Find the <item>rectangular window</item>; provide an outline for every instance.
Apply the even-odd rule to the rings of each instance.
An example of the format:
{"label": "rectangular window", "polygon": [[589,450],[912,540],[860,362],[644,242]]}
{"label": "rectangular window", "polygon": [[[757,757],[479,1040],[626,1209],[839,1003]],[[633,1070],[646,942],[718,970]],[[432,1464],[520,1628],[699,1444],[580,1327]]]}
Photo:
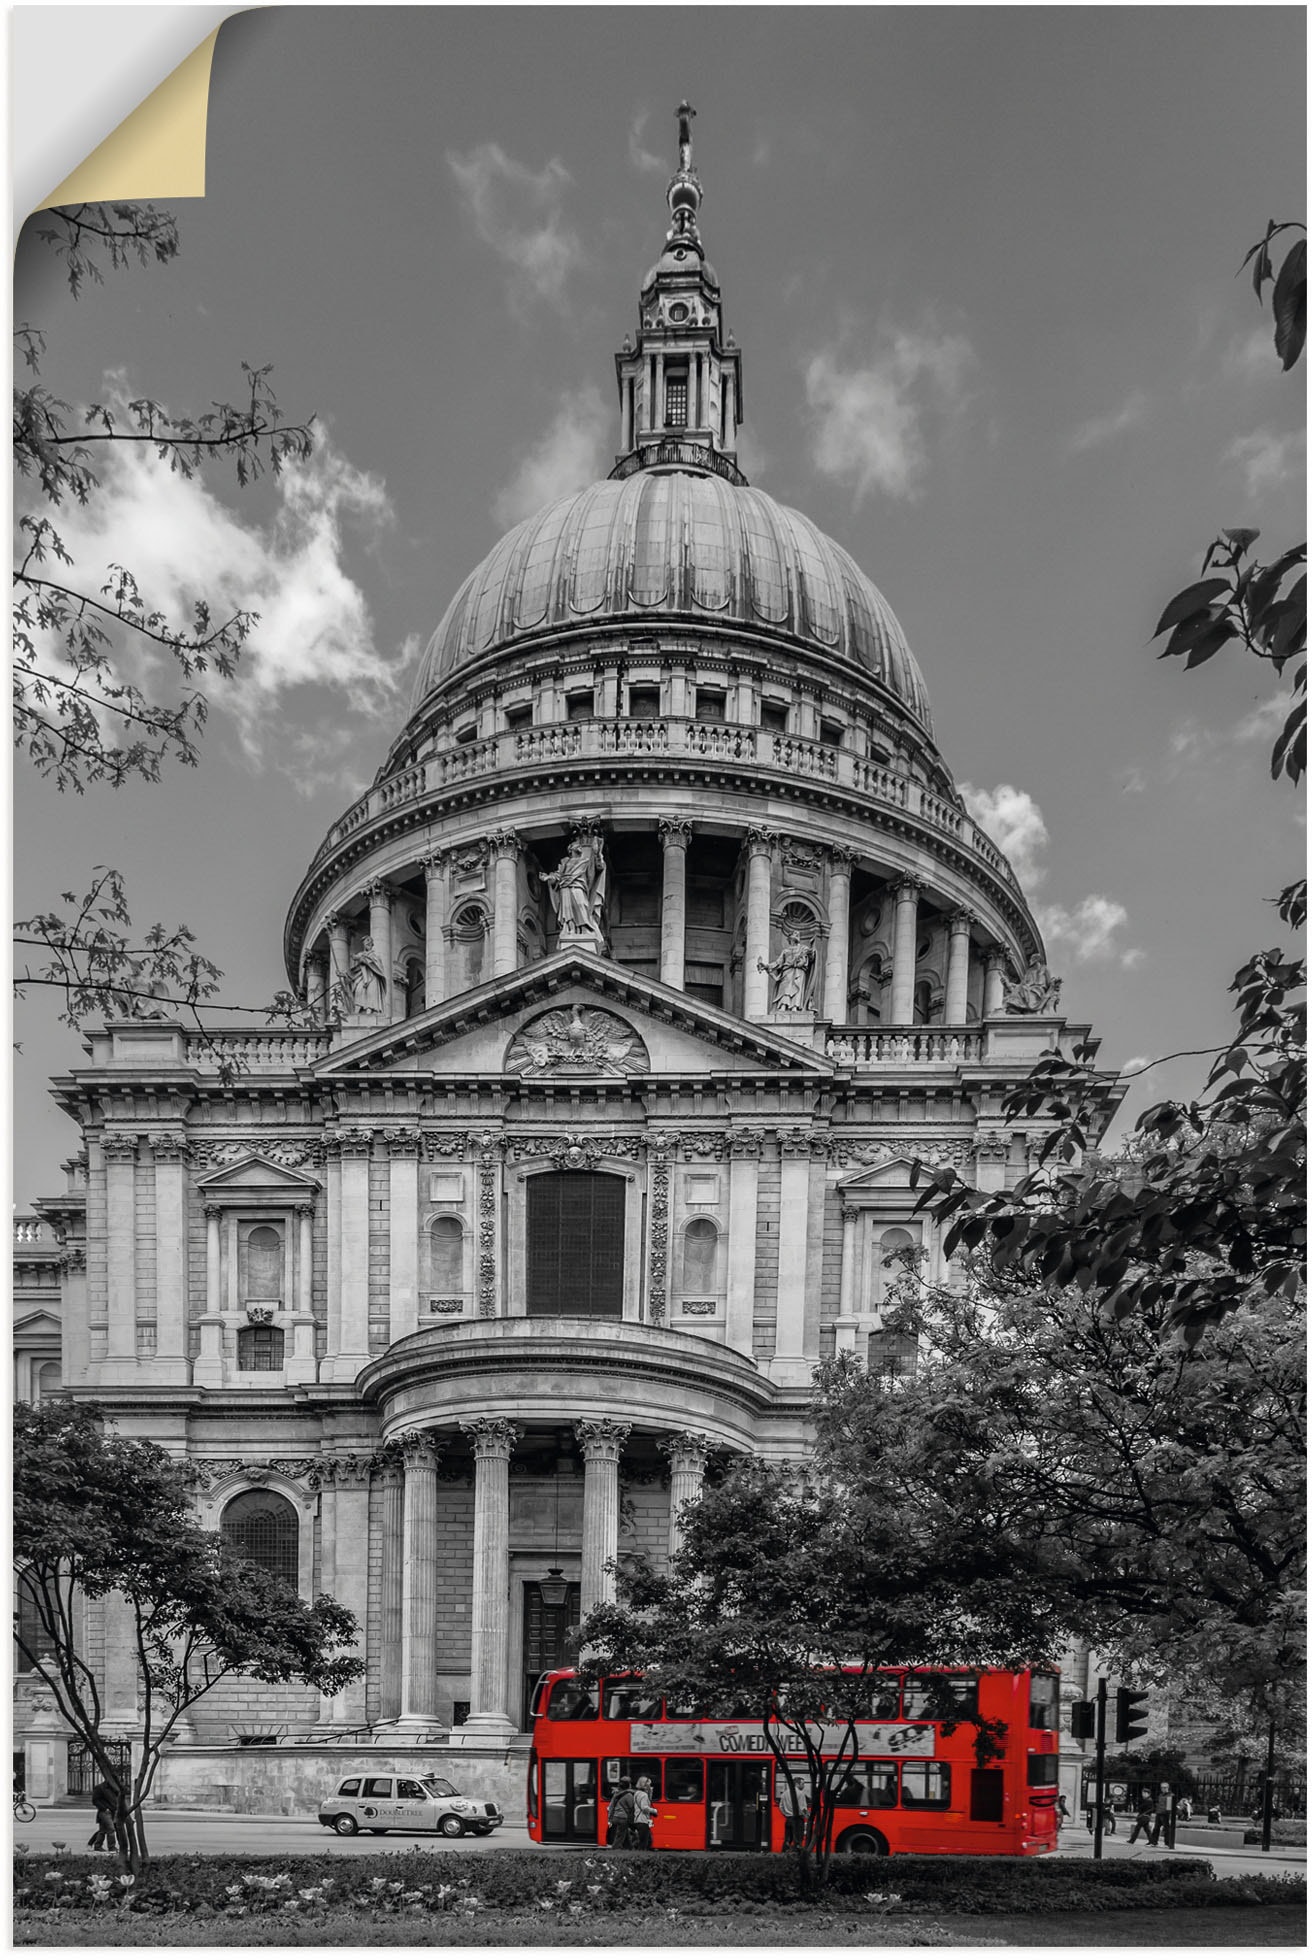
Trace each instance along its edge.
{"label": "rectangular window", "polygon": [[902,1764],[902,1805],[907,1808],[947,1809],[950,1803],[950,1765],[939,1762],[908,1762]]}
{"label": "rectangular window", "polygon": [[895,1761],[867,1760],[856,1763],[845,1777],[836,1794],[836,1802],[847,1807],[891,1809],[897,1806],[898,1767]]}
{"label": "rectangular window", "polygon": [[565,1172],[533,1175],[526,1186],[527,1311],[530,1315],[623,1316],[625,1180],[607,1173]]}
{"label": "rectangular window", "polygon": [[476,724],[471,722],[456,730],[454,738],[457,745],[466,745],[471,744],[476,740],[477,732]]}
{"label": "rectangular window", "polygon": [[573,721],[592,718],[594,713],[594,692],[589,690],[570,693],[566,695],[566,720]]}
{"label": "rectangular window", "polygon": [[704,1765],[701,1759],[674,1757],[665,1760],[665,1795],[663,1801],[670,1803],[701,1803],[704,1799]]}
{"label": "rectangular window", "polygon": [[822,719],[820,723],[820,740],[822,744],[839,748],[842,744],[844,731],[842,724],[828,719]]}
{"label": "rectangular window", "polygon": [[660,690],[658,686],[635,686],[629,687],[629,714],[631,718],[656,720],[660,713]]}
{"label": "rectangular window", "polygon": [[365,1779],[362,1793],[366,1798],[385,1799],[390,1799],[392,1795],[392,1779],[388,1777],[374,1777]]}
{"label": "rectangular window", "polygon": [[1027,1760],[1027,1784],[1030,1789],[1047,1788],[1057,1785],[1058,1780],[1058,1766],[1059,1758],[1056,1753],[1048,1754],[1030,1754]]}
{"label": "rectangular window", "polygon": [[598,1712],[598,1690],[595,1684],[590,1685],[571,1680],[561,1680],[553,1685],[547,1716],[553,1720],[575,1720],[595,1719]]}
{"label": "rectangular window", "polygon": [[652,1797],[659,1801],[661,1797],[661,1758],[637,1757],[609,1757],[603,1759],[601,1765],[601,1791],[603,1800],[608,1801],[621,1780],[627,1780],[631,1787],[636,1785],[640,1776],[650,1779]]}
{"label": "rectangular window", "polygon": [[685,428],[688,422],[688,378],[686,370],[666,369],[665,376],[665,426],[675,428]]}
{"label": "rectangular window", "polygon": [[760,710],[760,726],[765,730],[782,733],[787,732],[788,710],[785,705],[769,701],[763,701]]}
{"label": "rectangular window", "polygon": [[608,1687],[606,1697],[606,1718],[612,1720],[652,1722],[660,1719],[662,1702],[661,1696],[639,1685],[629,1684]]}
{"label": "rectangular window", "polygon": [[1058,1675],[1045,1673],[1033,1673],[1030,1679],[1030,1697],[1029,1724],[1031,1728],[1056,1733],[1060,1724],[1060,1685]]}
{"label": "rectangular window", "polygon": [[507,730],[519,730],[531,727],[533,722],[533,708],[531,702],[506,708],[504,717]]}
{"label": "rectangular window", "polygon": [[872,1685],[871,1696],[871,1715],[874,1720],[896,1719],[900,1711],[901,1675],[895,1674],[876,1678]]}
{"label": "rectangular window", "polygon": [[399,1778],[397,1782],[397,1797],[401,1800],[426,1802],[429,1794],[422,1784],[410,1779]]}
{"label": "rectangular window", "polygon": [[909,1674],[904,1687],[903,1716],[908,1720],[952,1719],[977,1713],[978,1681],[975,1673]]}
{"label": "rectangular window", "polygon": [[724,691],[715,689],[697,688],[695,699],[695,719],[700,722],[722,723],[726,718],[727,697]]}

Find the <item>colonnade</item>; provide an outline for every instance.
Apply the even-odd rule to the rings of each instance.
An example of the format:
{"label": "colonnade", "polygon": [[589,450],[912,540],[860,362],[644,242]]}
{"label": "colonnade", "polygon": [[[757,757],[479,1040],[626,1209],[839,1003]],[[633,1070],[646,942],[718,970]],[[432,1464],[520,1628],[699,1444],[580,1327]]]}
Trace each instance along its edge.
{"label": "colonnade", "polygon": [[[443,1440],[435,1430],[420,1430],[401,1437],[383,1474],[379,1697],[378,1723],[401,1729],[430,1729],[437,1721],[439,1563],[438,1468]],[[512,1703],[509,1669],[511,1624],[510,1461],[520,1429],[508,1419],[487,1416],[460,1423],[475,1457],[471,1624],[471,1711],[463,1732],[469,1739],[504,1736],[517,1726],[508,1711]],[[573,1425],[584,1463],[580,1612],[583,1618],[613,1595],[613,1577],[606,1569],[619,1550],[621,1454],[632,1429],[629,1424],[598,1418]],[[679,1548],[681,1510],[700,1495],[710,1441],[686,1432],[660,1443],[670,1465],[669,1554]]]}
{"label": "colonnade", "polygon": [[[768,1019],[774,853],[782,840],[770,829],[755,826],[745,831],[746,895],[743,1014],[750,1022]],[[847,1024],[851,928],[851,882],[856,853],[846,846],[827,848],[827,932],[816,1012],[835,1027]],[[687,926],[687,867],[693,824],[677,814],[656,820],[662,855],[659,972],[664,985],[684,987]],[[501,829],[481,841],[487,864],[489,978],[515,971],[518,961],[519,874],[524,843],[514,829]],[[922,921],[922,880],[906,876],[895,885],[892,942],[890,1024],[907,1027],[914,1023],[918,936]],[[425,943],[425,1000],[432,1006],[447,997],[450,988],[448,926],[453,900],[450,870],[455,851],[437,850],[423,859],[428,927]],[[399,895],[382,880],[367,886],[369,929],[376,957],[387,978],[381,1018],[386,1023],[404,1017],[404,987],[394,974],[394,907]],[[350,927],[339,913],[326,917],[327,950],[310,951],[305,961],[307,997],[314,1011],[328,1012],[333,988],[350,980]],[[966,1025],[973,918],[960,909],[949,916],[943,1021],[948,1026]],[[984,949],[986,976],[983,1013],[1000,1012],[1007,955],[1000,945]]]}

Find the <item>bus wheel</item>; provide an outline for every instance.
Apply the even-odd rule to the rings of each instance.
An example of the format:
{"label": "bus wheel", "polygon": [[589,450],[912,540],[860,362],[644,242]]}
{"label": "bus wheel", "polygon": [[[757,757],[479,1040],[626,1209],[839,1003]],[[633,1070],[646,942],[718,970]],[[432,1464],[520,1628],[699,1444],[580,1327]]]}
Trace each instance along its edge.
{"label": "bus wheel", "polygon": [[862,1826],[847,1831],[840,1839],[835,1847],[839,1853],[854,1856],[885,1857],[889,1855],[887,1841],[876,1831]]}

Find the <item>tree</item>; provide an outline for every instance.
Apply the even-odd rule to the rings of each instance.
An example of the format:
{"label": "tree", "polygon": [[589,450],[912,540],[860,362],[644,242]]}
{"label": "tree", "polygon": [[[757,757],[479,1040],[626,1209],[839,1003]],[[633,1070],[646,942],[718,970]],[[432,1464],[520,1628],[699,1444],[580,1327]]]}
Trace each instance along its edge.
{"label": "tree", "polygon": [[[951,1170],[932,1172],[920,1204],[947,1226],[943,1249],[986,1251],[996,1274],[1098,1292],[1115,1315],[1166,1313],[1166,1324],[1192,1338],[1258,1293],[1292,1299],[1305,1276],[1306,1090],[1306,966],[1273,948],[1257,953],[1233,979],[1239,1023],[1233,1040],[1217,1053],[1200,1098],[1184,1103],[1165,1101],[1146,1110],[1136,1125],[1146,1147],[1132,1177],[1086,1158],[1103,1092],[1088,1051],[1046,1055],[1003,1106],[1012,1119],[1048,1123],[1038,1165],[1007,1193],[979,1194]],[[1297,544],[1266,565],[1250,558],[1258,531],[1226,530],[1207,548],[1200,578],[1167,604],[1153,637],[1167,636],[1161,655],[1196,669],[1225,650],[1242,649],[1291,684],[1288,713],[1271,755],[1272,775],[1299,782],[1306,765],[1306,545]],[[1277,353],[1286,372],[1299,361],[1304,347],[1306,303],[1305,239],[1297,239],[1275,273],[1269,247],[1276,236],[1304,226],[1272,223],[1246,257],[1259,301],[1270,284]],[[1306,922],[1306,880],[1296,880],[1280,893],[1278,914],[1294,930]]]}
{"label": "tree", "polygon": [[1129,1675],[1207,1680],[1278,1727],[1288,1727],[1301,1693],[1306,1472],[1305,1319],[1300,1303],[1255,1292],[1191,1344],[1170,1332],[1168,1305],[1118,1318],[1078,1286],[1045,1290],[994,1279],[987,1262],[978,1262],[966,1291],[906,1286],[892,1321],[921,1343],[922,1361],[914,1378],[886,1385],[841,1359],[821,1369],[817,1390],[818,1459],[822,1472],[857,1491],[882,1485],[889,1444],[900,1452],[911,1495],[930,1513],[947,1502],[995,1553],[997,1586],[1037,1599],[1051,1629],[1091,1643]]}
{"label": "tree", "polygon": [[[115,1791],[117,1839],[126,1868],[136,1872],[149,1857],[142,1810],[164,1748],[187,1712],[224,1678],[238,1673],[266,1683],[298,1681],[331,1695],[362,1673],[363,1661],[340,1650],[358,1633],[353,1615],[326,1595],[306,1605],[281,1578],[226,1551],[219,1536],[199,1528],[192,1507],[193,1473],[156,1444],[119,1437],[94,1404],[59,1400],[16,1410],[13,1470],[13,1559],[16,1576],[34,1611],[39,1637],[29,1639],[19,1618],[17,1643],[29,1666],[49,1688],[61,1717],[88,1749],[102,1780]],[[140,1737],[135,1773],[121,1774],[106,1746],[104,1689],[78,1635],[82,1601],[121,1596],[131,1620],[141,1699]]]}
{"label": "tree", "polygon": [[[998,1589],[989,1530],[978,1518],[964,1531],[951,1504],[923,1512],[917,1488],[905,1479],[909,1435],[865,1467],[859,1482],[822,1465],[816,1475],[745,1458],[682,1515],[683,1540],[666,1575],[640,1561],[617,1575],[617,1601],[597,1607],[581,1629],[592,1677],[635,1670],[678,1705],[760,1726],[776,1769],[806,1821],[797,1849],[802,1890],[822,1887],[831,1855],[835,1797],[859,1752],[856,1723],[873,1719],[876,1669],[891,1664],[985,1665],[1034,1656],[1047,1637],[1025,1588]],[[945,1696],[942,1717],[973,1722],[981,1763],[998,1753],[996,1726],[963,1712]]]}
{"label": "tree", "polygon": [[[77,567],[56,524],[61,506],[92,503],[101,489],[96,460],[118,449],[146,449],[184,479],[227,462],[240,486],[310,455],[312,425],[284,423],[266,369],[242,365],[243,391],[238,402],[218,402],[196,416],[175,414],[146,396],[120,409],[98,401],[76,411],[41,379],[46,342],[40,329],[25,321],[15,331],[17,353],[30,378],[13,392],[20,545],[14,566],[14,741],[36,770],[66,792],[158,778],[168,759],[194,767],[208,710],[207,681],[231,679],[258,615],[241,610],[226,616],[198,597],[186,618],[171,618],[153,606],[128,566]],[[112,868],[100,866],[86,895],[62,894],[72,913],[46,911],[17,924],[18,993],[31,986],[53,987],[62,995],[62,1019],[78,1027],[93,1013],[128,1019],[172,1004],[193,1014],[217,991],[218,968],[196,952],[193,934],[184,924],[134,934],[121,878]],[[83,205],[48,211],[36,234],[62,259],[74,298],[111,269],[173,260],[180,246],[174,218],[150,204]],[[182,690],[175,700],[161,699],[151,682],[160,665],[175,672]],[[49,962],[35,971],[21,962],[39,947]],[[289,1006],[281,996],[272,1014]]]}

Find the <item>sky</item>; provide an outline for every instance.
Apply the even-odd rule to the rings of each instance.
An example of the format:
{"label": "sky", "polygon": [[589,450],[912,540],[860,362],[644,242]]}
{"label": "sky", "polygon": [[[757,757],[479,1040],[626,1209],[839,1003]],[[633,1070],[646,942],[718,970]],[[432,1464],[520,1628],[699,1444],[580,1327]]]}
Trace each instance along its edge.
{"label": "sky", "polygon": [[[45,382],[70,403],[151,396],[181,414],[239,394],[242,363],[267,366],[288,419],[316,418],[318,445],[307,468],[243,491],[222,474],[190,486],[135,458],[110,467],[91,507],[60,526],[80,569],[128,564],[153,602],[176,606],[202,591],[262,616],[237,680],[216,687],[198,769],[169,768],[161,784],[67,795],[15,764],[15,915],[51,908],[103,863],[124,871],[137,923],[186,921],[224,973],[222,1002],[257,1007],[279,988],[285,910],[326,829],[371,779],[406,716],[417,660],[459,582],[520,516],[608,471],[619,441],[612,354],[635,325],[639,282],[663,243],[678,101],[692,101],[703,236],[744,361],[743,467],[752,482],[807,515],[854,555],[894,607],[927,680],[939,747],[971,807],[1011,855],[1038,917],[1070,1020],[1094,1025],[1103,1065],[1136,1069],[1124,1121],[1161,1095],[1196,1093],[1206,1062],[1145,1063],[1227,1042],[1234,970],[1282,933],[1270,901],[1305,857],[1301,796],[1269,781],[1275,691],[1268,671],[1235,654],[1192,673],[1154,658],[1153,625],[1222,526],[1258,526],[1270,557],[1303,535],[1304,372],[1281,376],[1266,317],[1237,268],[1268,219],[1304,216],[1305,22],[1302,7],[343,8],[249,10],[221,28],[211,90],[205,197],[176,204],[183,248],[172,265],[112,273],[74,301],[29,224],[18,247],[15,314],[46,334]],[[77,1134],[47,1096],[48,1078],[82,1061],[80,1041],[37,990],[15,1008],[15,1205],[58,1191]]]}

